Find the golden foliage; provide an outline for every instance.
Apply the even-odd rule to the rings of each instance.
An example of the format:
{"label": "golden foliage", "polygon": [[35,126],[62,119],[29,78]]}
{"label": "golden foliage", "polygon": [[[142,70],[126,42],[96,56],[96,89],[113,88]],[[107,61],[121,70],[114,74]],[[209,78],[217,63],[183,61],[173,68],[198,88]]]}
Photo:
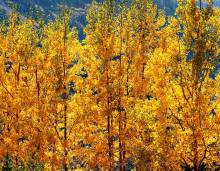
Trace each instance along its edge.
{"label": "golden foliage", "polygon": [[42,163],[44,167],[40,170],[87,170],[91,169],[110,170],[117,166],[120,171],[125,171],[129,161],[133,163],[136,170],[175,170],[189,169],[197,171],[205,167],[212,169],[219,166],[219,126],[220,122],[219,87],[219,76],[216,71],[219,60],[220,14],[219,9],[213,7],[212,2],[208,1],[208,7],[200,7],[196,5],[197,1],[193,0],[184,1],[180,0],[175,17],[166,17],[163,11],[158,10],[152,0],[135,0],[131,3],[122,2],[118,5],[112,0],[106,0],[102,3],[93,2],[87,12],[87,19],[88,23],[85,28],[86,38],[81,43],[78,39],[76,29],[70,27],[70,16],[64,12],[63,16],[46,24],[32,19],[24,19],[14,12],[9,16],[8,24],[2,22],[0,29],[0,161],[10,154],[15,169],[22,161],[26,167],[33,163],[37,164]]}

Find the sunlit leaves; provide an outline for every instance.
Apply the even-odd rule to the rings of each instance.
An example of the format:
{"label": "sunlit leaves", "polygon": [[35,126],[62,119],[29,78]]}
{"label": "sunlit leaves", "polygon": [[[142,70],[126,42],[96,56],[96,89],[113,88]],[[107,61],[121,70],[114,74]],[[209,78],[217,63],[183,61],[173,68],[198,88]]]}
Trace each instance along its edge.
{"label": "sunlit leaves", "polygon": [[69,14],[64,12],[63,15],[48,23],[40,23],[31,19],[24,19],[13,11],[8,22],[3,22],[0,27],[0,158],[4,163],[3,167],[9,170],[13,167],[43,170],[93,169],[110,170],[119,166],[122,171],[129,165],[135,165],[136,169],[143,170],[179,170],[184,167],[190,166],[198,170],[203,164],[211,168],[219,159],[219,141],[220,107],[219,102],[220,94],[219,75],[216,68],[219,64],[219,13],[219,9],[209,6],[200,8],[195,0],[180,1],[176,16],[165,17],[163,11],[159,11],[152,0],[135,0],[131,3],[122,2],[118,5],[112,0],[107,0],[102,3],[93,2],[87,12],[87,24],[85,28],[86,38],[81,43],[78,39],[76,29],[70,27]]}

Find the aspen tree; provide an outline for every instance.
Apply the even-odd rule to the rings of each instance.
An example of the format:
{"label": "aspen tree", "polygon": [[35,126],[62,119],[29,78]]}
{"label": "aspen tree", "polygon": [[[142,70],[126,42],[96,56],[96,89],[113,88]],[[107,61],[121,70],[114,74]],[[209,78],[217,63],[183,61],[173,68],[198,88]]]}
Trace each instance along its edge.
{"label": "aspen tree", "polygon": [[[220,16],[218,10],[214,9],[210,1],[206,7],[197,6],[197,1],[179,1],[179,6],[177,12],[177,19],[173,18],[169,19],[169,25],[164,31],[164,36],[161,36],[163,41],[160,42],[161,48],[156,51],[155,56],[157,56],[151,65],[158,66],[158,72],[153,74],[155,79],[155,94],[160,104],[158,111],[158,130],[160,130],[160,134],[164,139],[158,139],[162,150],[160,151],[161,157],[160,161],[162,166],[166,169],[173,169],[180,168],[199,170],[205,167],[211,167],[213,161],[216,160],[216,155],[218,140],[218,124],[216,124],[218,117],[213,115],[218,105],[217,94],[218,87],[210,76],[216,66],[218,57],[218,41],[219,37],[217,19]],[[172,39],[164,37],[169,31],[172,36]],[[170,150],[164,150],[168,145]],[[168,44],[165,43],[172,42]]]}
{"label": "aspen tree", "polygon": [[[152,53],[154,52],[158,45],[159,37],[161,28],[165,23],[165,19],[162,11],[158,12],[155,4],[151,1],[138,0],[133,2],[126,12],[123,31],[123,39],[126,43],[123,43],[123,52],[125,57],[124,66],[125,67],[123,77],[124,75],[123,86],[124,93],[123,100],[127,121],[126,121],[130,128],[127,128],[127,135],[131,134],[131,142],[128,140],[125,142],[131,144],[131,148],[129,149],[129,153],[131,153],[133,141],[141,142],[143,149],[134,154],[137,159],[136,159],[140,166],[139,169],[144,169],[141,166],[150,164],[145,161],[148,155],[150,159],[151,158],[149,150],[143,150],[148,147],[151,141],[150,134],[144,135],[144,129],[144,124],[148,125],[148,121],[143,122],[138,124],[142,125],[140,131],[129,131],[129,129],[134,129],[138,130],[134,122],[132,127],[132,120],[139,118],[139,113],[135,113],[136,109],[135,105],[139,106],[139,103],[146,102],[145,99],[152,99],[153,95],[151,91],[151,75],[148,75],[147,69],[151,62]],[[133,139],[132,134],[137,134],[137,138]],[[140,141],[138,137],[143,137],[143,134],[144,138]],[[149,141],[144,141],[148,139]],[[134,156],[130,156],[131,158]]]}
{"label": "aspen tree", "polygon": [[102,86],[100,95],[103,97],[100,104],[103,108],[105,115],[103,116],[107,118],[106,129],[108,133],[107,138],[109,163],[108,165],[109,169],[113,168],[114,159],[113,144],[113,121],[114,123],[113,114],[113,103],[112,99],[114,98],[112,90],[113,90],[112,79],[111,58],[115,55],[114,48],[114,24],[115,26],[114,19],[115,14],[114,9],[115,2],[112,0],[107,0],[102,4],[97,5],[95,2],[89,9],[87,17],[88,23],[85,30],[87,35],[86,40],[87,43],[94,48],[95,53],[96,52],[95,56],[101,60],[101,64],[103,68],[103,73],[101,73],[99,86]]}
{"label": "aspen tree", "polygon": [[[38,143],[35,132],[37,126],[33,127],[38,116],[38,114],[36,111],[36,103],[35,89],[32,72],[35,65],[33,58],[35,58],[36,46],[38,41],[34,27],[34,22],[29,19],[23,21],[14,11],[10,17],[9,21],[10,21],[8,28],[5,27],[1,35],[4,40],[2,40],[3,46],[1,46],[2,69],[1,80],[1,86],[4,90],[2,92],[7,94],[1,96],[2,98],[9,95],[10,100],[1,103],[4,107],[3,112],[6,116],[3,124],[7,126],[3,129],[3,135],[6,139],[5,143],[6,147],[4,147],[5,151],[4,155],[8,154],[12,155],[14,163],[17,168],[22,161],[24,164],[28,164],[28,161],[34,157],[36,152],[35,148]],[[32,118],[30,118],[30,113],[32,114]],[[41,153],[40,152],[39,148],[37,153]],[[32,150],[27,150],[29,148]]]}

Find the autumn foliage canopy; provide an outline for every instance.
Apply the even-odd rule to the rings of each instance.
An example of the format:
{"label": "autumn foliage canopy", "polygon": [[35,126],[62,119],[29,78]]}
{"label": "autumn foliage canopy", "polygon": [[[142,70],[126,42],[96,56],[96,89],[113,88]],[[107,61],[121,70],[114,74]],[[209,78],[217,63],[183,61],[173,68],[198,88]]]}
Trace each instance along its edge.
{"label": "autumn foliage canopy", "polygon": [[220,78],[218,71],[220,64],[220,9],[212,5],[214,1],[178,0],[178,7],[174,16],[166,16],[164,11],[158,9],[152,0],[134,0],[130,2],[121,2],[117,3],[112,0],[106,0],[102,3],[93,2],[88,8],[86,16],[87,23],[84,29],[85,39],[79,40],[76,28],[71,27],[71,13],[65,8],[61,14],[54,20],[46,22],[38,18],[25,18],[12,10],[7,20],[2,21],[0,26],[0,168],[5,171],[36,170],[98,170],[102,171],[113,170],[125,171],[134,169],[138,171],[174,171],[183,170],[200,171],[220,169]]}

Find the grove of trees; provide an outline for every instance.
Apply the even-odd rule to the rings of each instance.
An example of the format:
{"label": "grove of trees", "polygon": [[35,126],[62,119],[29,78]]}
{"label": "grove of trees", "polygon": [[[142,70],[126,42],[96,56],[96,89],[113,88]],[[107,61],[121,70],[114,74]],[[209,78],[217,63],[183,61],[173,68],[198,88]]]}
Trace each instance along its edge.
{"label": "grove of trees", "polygon": [[213,0],[200,1],[194,0],[178,0],[178,7],[174,16],[166,16],[164,11],[158,9],[152,0],[137,0],[116,2],[112,0],[105,0],[101,3],[93,2],[87,9],[87,24],[84,30],[86,36],[84,40],[78,40],[77,29],[70,26],[71,14],[65,7],[56,19],[46,22],[39,18],[24,18],[13,9],[7,20],[2,21],[0,25],[0,169],[4,171],[76,170],[105,171],[112,170],[127,171],[131,170],[144,171],[176,171],[180,170],[193,171],[220,170],[220,77],[217,72],[220,65],[220,9],[213,5]]}

